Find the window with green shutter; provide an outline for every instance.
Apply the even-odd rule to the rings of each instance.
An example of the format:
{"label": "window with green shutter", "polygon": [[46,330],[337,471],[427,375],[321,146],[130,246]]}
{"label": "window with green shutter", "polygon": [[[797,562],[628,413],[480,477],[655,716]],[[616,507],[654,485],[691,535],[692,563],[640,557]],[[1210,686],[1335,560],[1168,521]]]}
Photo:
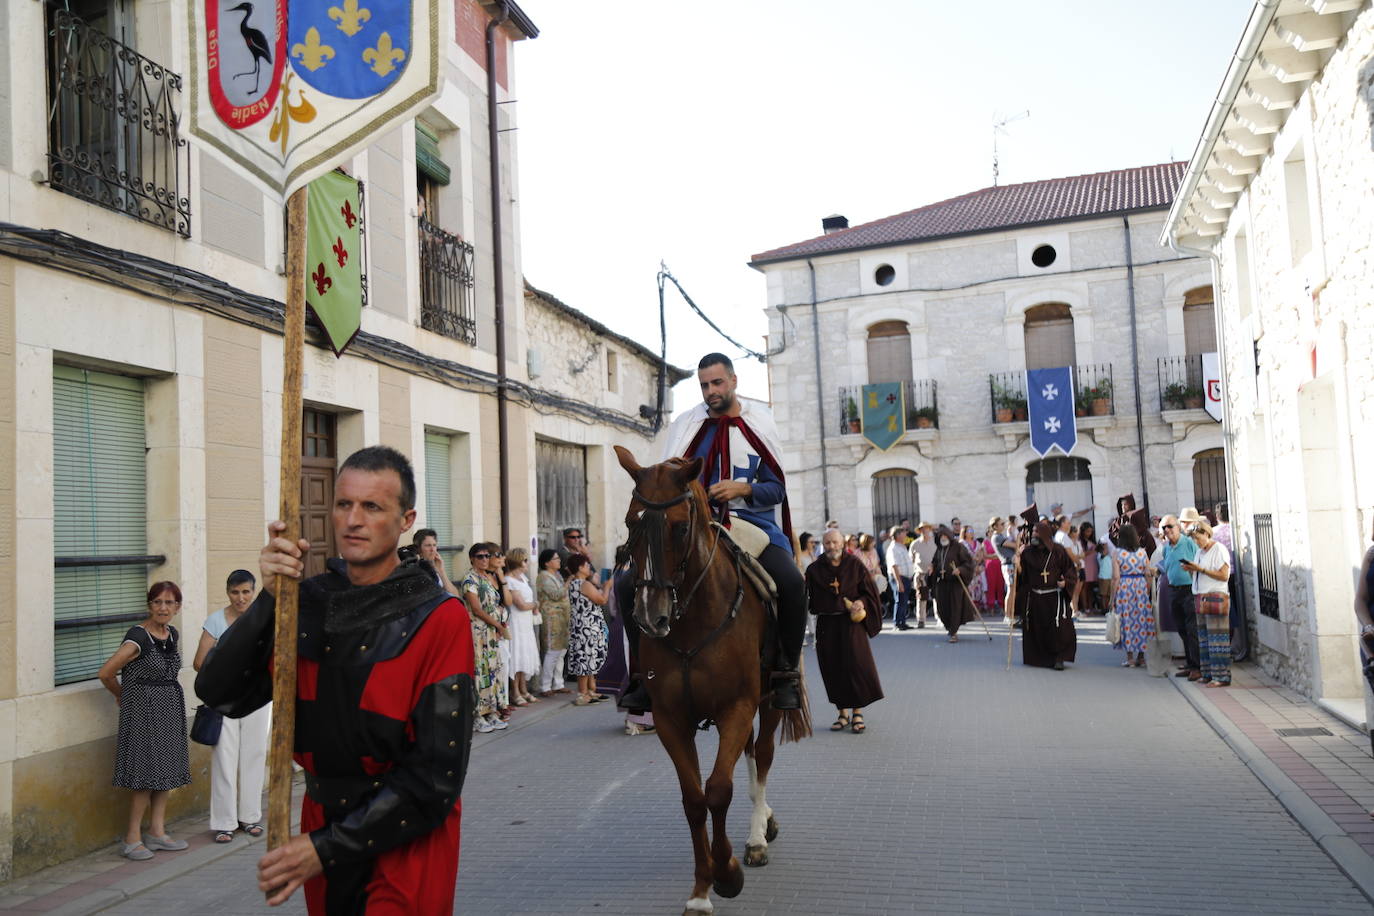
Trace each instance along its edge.
{"label": "window with green shutter", "polygon": [[130,623],[146,617],[147,565],[156,559],[147,556],[146,479],[143,382],[138,379],[57,365],[54,369],[54,452],[55,682],[61,684],[90,679],[118,646]]}
{"label": "window with green shutter", "polygon": [[451,460],[452,437],[444,434],[427,431],[425,435],[425,526],[435,530],[439,545],[453,545],[452,510]]}

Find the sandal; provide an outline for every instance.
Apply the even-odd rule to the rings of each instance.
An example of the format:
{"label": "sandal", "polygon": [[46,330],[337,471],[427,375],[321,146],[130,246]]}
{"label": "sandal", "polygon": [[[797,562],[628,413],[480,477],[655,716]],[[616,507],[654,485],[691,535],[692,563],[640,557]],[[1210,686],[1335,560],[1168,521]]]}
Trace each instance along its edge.
{"label": "sandal", "polygon": [[[842,731],[849,727],[850,721],[849,716],[841,714],[829,729],[832,731]],[[1370,817],[1374,817],[1374,812],[1372,812]]]}
{"label": "sandal", "polygon": [[514,706],[520,707],[528,705],[528,701],[522,696],[518,696],[512,701]]}
{"label": "sandal", "polygon": [[866,728],[862,713],[856,713],[853,716],[853,721],[851,727],[852,734],[860,734],[864,732]]}
{"label": "sandal", "polygon": [[232,842],[233,838],[233,831],[217,831],[213,838],[213,842],[219,844],[226,844]]}
{"label": "sandal", "polygon": [[264,831],[263,825],[257,822],[242,826],[242,830],[248,835],[255,838],[263,835]]}

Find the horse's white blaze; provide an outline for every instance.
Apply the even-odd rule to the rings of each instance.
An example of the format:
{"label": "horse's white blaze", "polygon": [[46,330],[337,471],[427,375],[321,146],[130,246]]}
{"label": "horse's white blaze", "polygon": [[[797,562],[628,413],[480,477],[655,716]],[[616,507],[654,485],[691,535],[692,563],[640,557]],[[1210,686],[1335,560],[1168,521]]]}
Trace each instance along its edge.
{"label": "horse's white blaze", "polygon": [[753,804],[747,847],[766,846],[766,827],[773,810],[766,804],[766,784],[760,781],[755,757],[749,756],[747,760],[750,781],[749,788],[750,798]]}
{"label": "horse's white blaze", "polygon": [[714,908],[709,898],[702,897],[698,898],[691,898],[686,902],[686,912],[712,913]]}

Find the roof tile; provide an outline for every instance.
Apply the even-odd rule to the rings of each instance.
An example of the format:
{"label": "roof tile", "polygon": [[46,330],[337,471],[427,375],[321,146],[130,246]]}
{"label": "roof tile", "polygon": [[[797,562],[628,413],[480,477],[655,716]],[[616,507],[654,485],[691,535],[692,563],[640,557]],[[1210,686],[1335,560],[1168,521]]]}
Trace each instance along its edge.
{"label": "roof tile", "polygon": [[751,263],[759,264],[808,256],[977,233],[1013,227],[1142,210],[1169,208],[1188,162],[1171,163],[1018,184],[991,187],[811,239],[752,255]]}

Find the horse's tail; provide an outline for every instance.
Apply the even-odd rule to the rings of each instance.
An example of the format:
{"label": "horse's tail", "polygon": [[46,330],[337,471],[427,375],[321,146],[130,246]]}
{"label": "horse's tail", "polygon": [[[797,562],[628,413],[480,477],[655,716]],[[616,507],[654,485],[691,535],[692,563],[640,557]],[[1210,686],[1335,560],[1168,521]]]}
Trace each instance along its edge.
{"label": "horse's tail", "polygon": [[782,711],[780,738],[780,743],[795,742],[813,735],[808,694],[805,681],[805,667],[804,662],[799,667],[798,673],[799,679],[798,688],[801,704],[799,709]]}

